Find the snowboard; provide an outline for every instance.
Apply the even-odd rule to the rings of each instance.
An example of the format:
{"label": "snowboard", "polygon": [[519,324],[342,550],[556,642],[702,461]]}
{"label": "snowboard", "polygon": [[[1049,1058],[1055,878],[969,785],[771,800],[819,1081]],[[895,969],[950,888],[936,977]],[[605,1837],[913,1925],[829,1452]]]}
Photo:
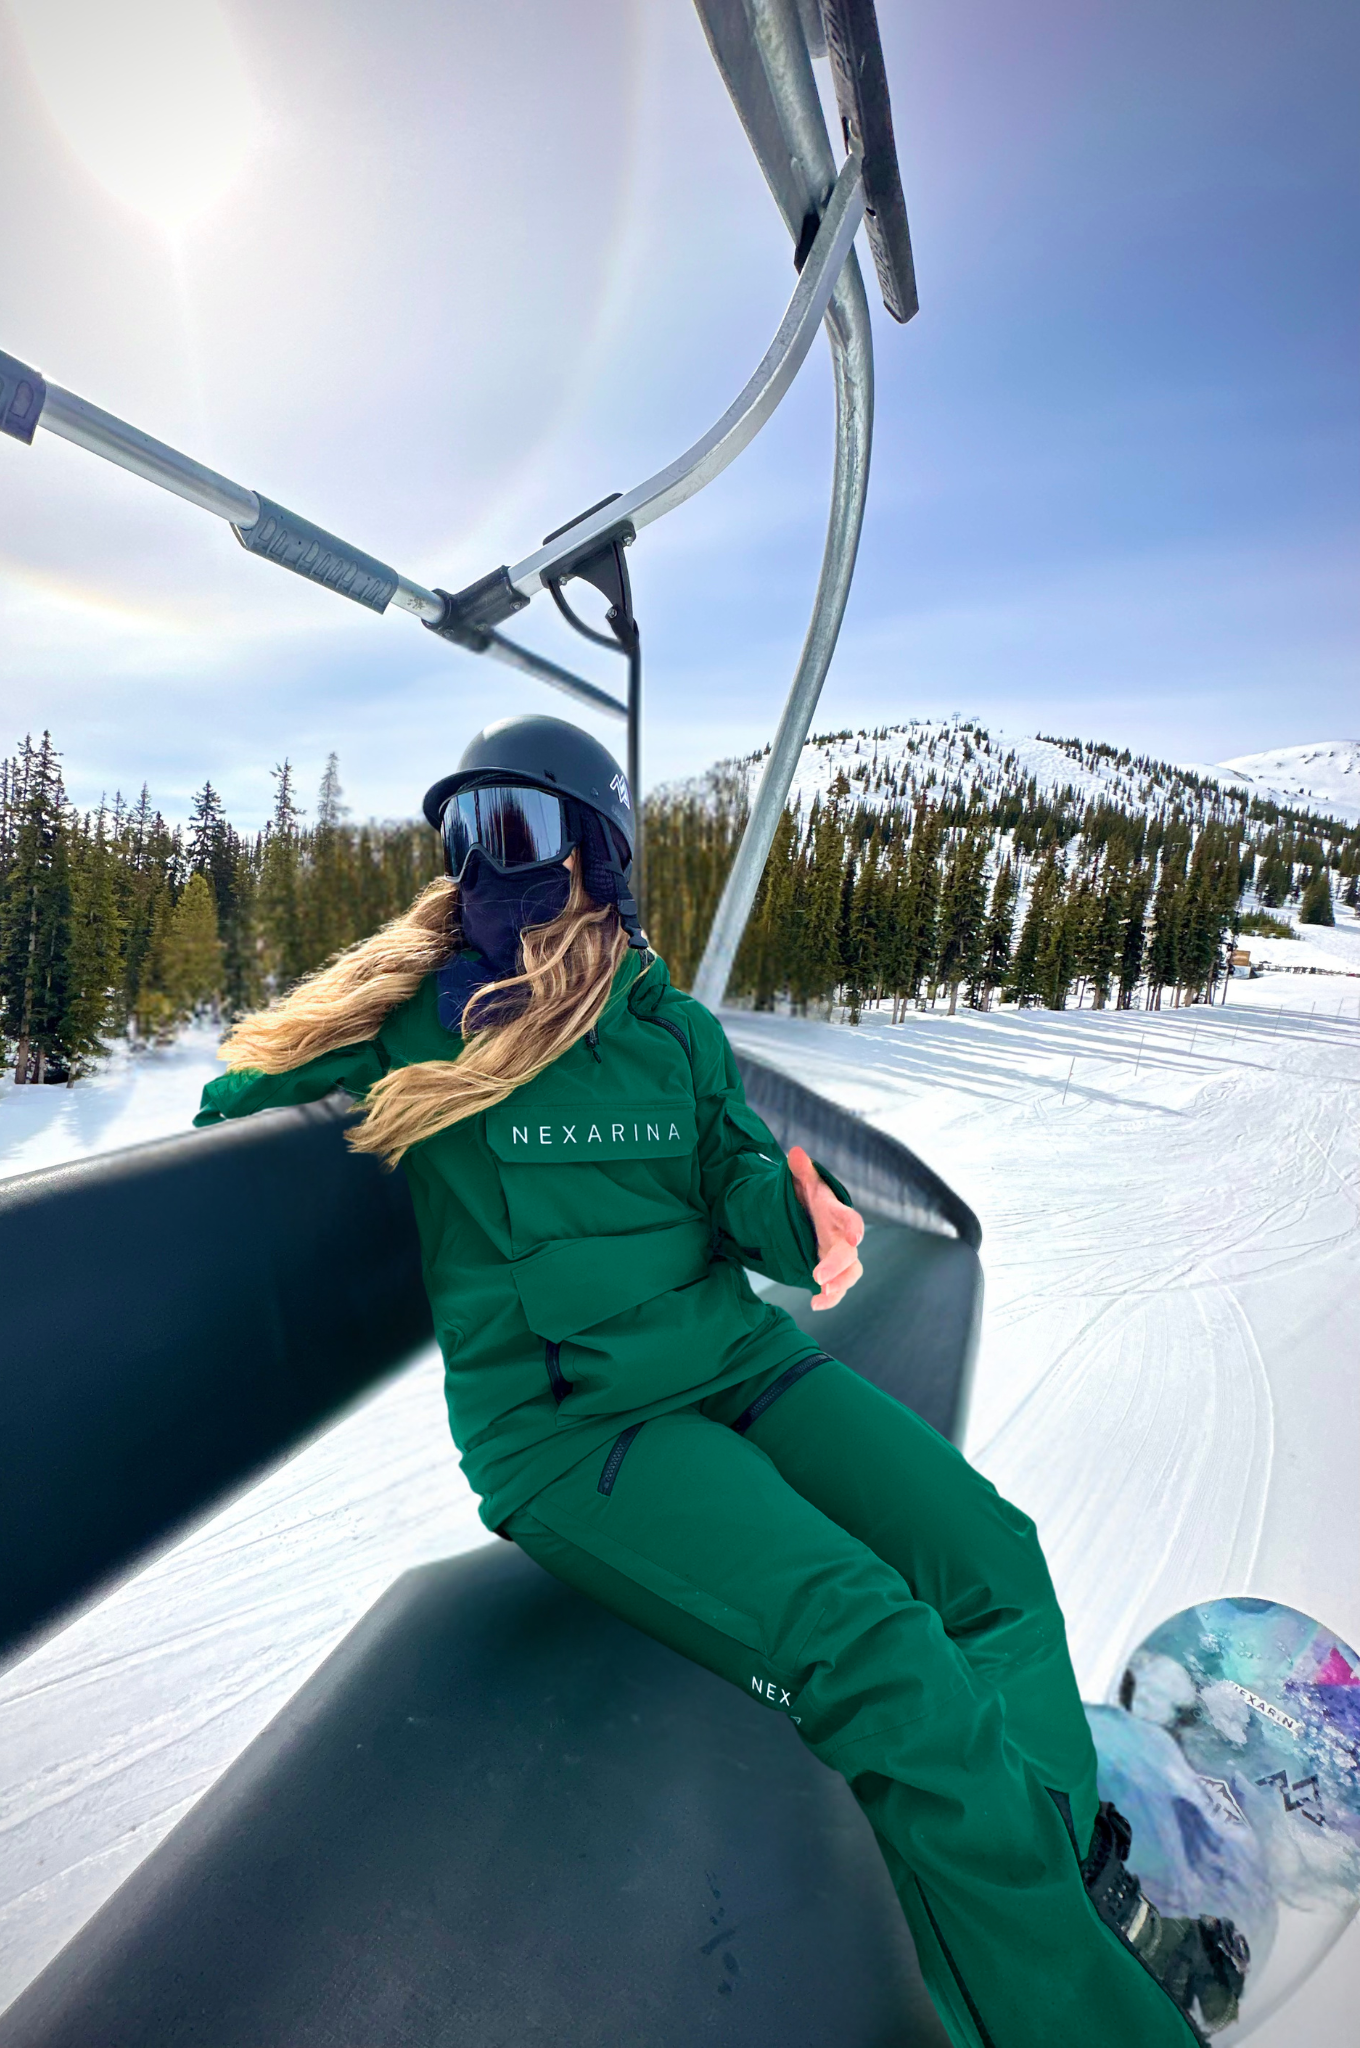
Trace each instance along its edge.
{"label": "snowboard", "polygon": [[1133,1827],[1129,1862],[1153,1904],[1168,1914],[1231,1918],[1247,1937],[1252,1957],[1237,2021],[1215,2037],[1215,2048],[1244,2038],[1284,2004],[1338,1939],[1360,1904],[1360,1656],[1323,1625],[1293,1608],[1261,1599],[1223,1598],[1186,1609],[1159,1626],[1131,1655],[1117,1687],[1117,1704],[1086,1707],[1098,1754],[1100,1797],[1112,1801]]}

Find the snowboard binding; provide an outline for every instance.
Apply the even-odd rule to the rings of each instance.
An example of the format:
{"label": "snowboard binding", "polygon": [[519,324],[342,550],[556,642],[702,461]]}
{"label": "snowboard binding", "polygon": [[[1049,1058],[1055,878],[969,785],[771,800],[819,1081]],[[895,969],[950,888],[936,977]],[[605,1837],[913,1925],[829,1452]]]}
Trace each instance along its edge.
{"label": "snowboard binding", "polygon": [[1138,1957],[1179,2008],[1200,2044],[1236,2020],[1250,1958],[1248,1942],[1232,1922],[1211,1917],[1185,1918],[1163,1916],[1144,1895],[1138,1878],[1125,1864],[1132,1838],[1130,1825],[1110,1802],[1100,1803],[1091,1848],[1081,1870],[1087,1891],[1100,1917]]}

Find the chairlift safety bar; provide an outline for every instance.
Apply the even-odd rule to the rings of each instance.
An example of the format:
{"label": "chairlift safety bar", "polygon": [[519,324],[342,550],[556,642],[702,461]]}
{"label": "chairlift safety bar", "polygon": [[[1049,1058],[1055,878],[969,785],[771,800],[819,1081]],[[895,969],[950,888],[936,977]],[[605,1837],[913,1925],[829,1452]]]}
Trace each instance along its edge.
{"label": "chairlift safety bar", "polygon": [[0,432],[29,444],[38,425],[229,522],[244,547],[381,614],[392,604],[469,650],[486,653],[605,711],[626,718],[625,703],[495,631],[501,622],[526,606],[554,575],[563,580],[594,546],[656,520],[718,476],[750,442],[777,408],[812,345],[864,214],[859,155],[847,157],[777,334],[751,379],[718,422],[686,452],[646,481],[579,519],[514,567],[500,569],[462,593],[447,594],[427,588],[287,509],[207,467],[42,376],[20,360],[0,352]]}

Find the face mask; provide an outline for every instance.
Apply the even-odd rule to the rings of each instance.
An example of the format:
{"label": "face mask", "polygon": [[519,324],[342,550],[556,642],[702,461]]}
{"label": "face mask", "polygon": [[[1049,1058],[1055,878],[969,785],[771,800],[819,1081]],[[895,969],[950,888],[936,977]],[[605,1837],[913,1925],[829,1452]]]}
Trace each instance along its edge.
{"label": "face mask", "polygon": [[483,955],[496,979],[505,979],[521,971],[520,938],[525,927],[547,923],[562,912],[570,895],[571,877],[565,864],[501,874],[474,849],[468,860],[459,889],[461,926],[465,942]]}

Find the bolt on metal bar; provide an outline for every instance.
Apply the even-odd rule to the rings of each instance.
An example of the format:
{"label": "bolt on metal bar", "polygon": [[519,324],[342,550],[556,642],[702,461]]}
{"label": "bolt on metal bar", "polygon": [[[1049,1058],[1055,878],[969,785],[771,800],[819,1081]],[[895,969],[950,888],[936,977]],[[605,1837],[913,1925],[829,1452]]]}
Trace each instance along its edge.
{"label": "bolt on metal bar", "polygon": [[[842,270],[825,319],[835,378],[836,434],[831,507],[819,583],[799,663],[694,982],[693,994],[713,1010],[722,1002],[836,644],[852,580],[867,493],[873,418],[873,356],[868,304],[858,264],[852,250]],[[746,0],[745,12],[763,63],[759,73],[718,61],[791,235],[798,238],[806,208],[817,206],[835,170],[802,25],[793,0]],[[717,56],[724,33],[735,55],[741,51],[723,6],[702,0],[701,10]],[[769,144],[768,101],[772,96],[786,147],[778,155]]]}

